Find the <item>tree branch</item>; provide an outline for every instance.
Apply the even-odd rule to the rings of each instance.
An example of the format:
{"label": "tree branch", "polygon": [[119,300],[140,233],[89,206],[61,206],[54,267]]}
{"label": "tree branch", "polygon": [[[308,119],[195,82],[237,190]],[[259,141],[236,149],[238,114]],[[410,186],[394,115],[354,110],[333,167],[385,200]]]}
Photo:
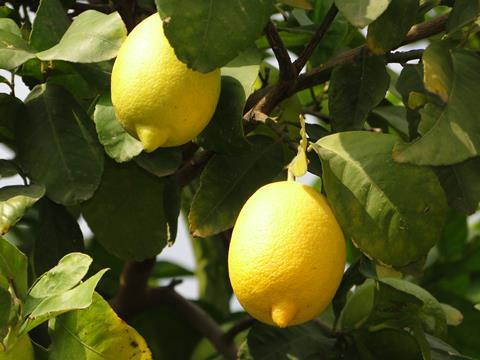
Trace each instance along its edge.
{"label": "tree branch", "polygon": [[212,151],[206,150],[197,153],[181,168],[173,175],[179,186],[183,187],[187,185],[199,175],[210,159],[214,154]]}
{"label": "tree branch", "polygon": [[272,21],[269,21],[266,26],[264,31],[267,39],[270,45],[279,64],[280,80],[289,81],[295,79],[296,75],[295,69],[291,61],[290,57],[286,48],[275,26]]}
{"label": "tree branch", "polygon": [[223,335],[224,341],[229,342],[227,343],[233,342],[236,336],[237,335],[241,332],[249,328],[255,323],[255,319],[249,316],[246,317],[240,320],[235,324]]}
{"label": "tree branch", "polygon": [[328,30],[333,22],[338,12],[337,8],[334,3],[330,8],[328,12],[314,35],[311,40],[307,45],[302,53],[299,57],[294,63],[296,70],[298,75],[308,61],[315,49],[326,34]]}
{"label": "tree branch", "polygon": [[424,50],[422,49],[417,49],[413,50],[404,52],[395,52],[386,54],[386,59],[388,63],[404,63],[408,61],[416,59],[420,59],[422,57]]}

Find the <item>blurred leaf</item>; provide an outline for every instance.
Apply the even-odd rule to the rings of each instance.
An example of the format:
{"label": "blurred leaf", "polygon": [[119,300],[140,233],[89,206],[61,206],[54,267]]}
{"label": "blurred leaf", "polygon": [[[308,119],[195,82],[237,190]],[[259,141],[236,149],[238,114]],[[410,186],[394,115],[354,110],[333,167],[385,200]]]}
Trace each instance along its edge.
{"label": "blurred leaf", "polygon": [[27,99],[27,116],[17,121],[16,132],[20,161],[22,166],[31,179],[37,183],[45,185],[47,196],[55,202],[66,205],[77,204],[90,198],[96,189],[100,181],[103,168],[103,152],[95,137],[93,125],[90,119],[83,109],[79,106],[69,93],[59,86],[48,83],[35,88]]}
{"label": "blurred leaf", "polygon": [[233,156],[215,155],[206,166],[201,176],[201,184],[193,200],[188,218],[191,232],[196,236],[205,237],[213,235],[232,227],[241,208],[248,198],[261,186],[272,181],[282,171],[283,163],[283,158],[280,144],[262,136],[249,137],[252,147],[250,152]]}
{"label": "blurred leaf", "polygon": [[453,261],[460,259],[463,255],[468,237],[467,217],[466,216],[451,209],[449,209],[447,214],[446,221],[443,228],[441,237],[437,245],[440,256],[442,260]]}
{"label": "blurred leaf", "polygon": [[382,54],[394,48],[401,43],[412,26],[414,25],[418,15],[419,4],[419,0],[392,0],[386,11],[368,27],[367,44],[369,49],[376,54]]}
{"label": "blurred leaf", "polygon": [[289,6],[306,10],[311,10],[312,8],[312,6],[309,0],[281,0],[281,2]]}
{"label": "blurred leaf", "polygon": [[156,279],[181,277],[194,275],[193,272],[173,262],[160,260],[156,262],[152,272],[151,277]]}
{"label": "blurred leaf", "polygon": [[61,39],[59,43],[50,49],[37,53],[37,57],[43,61],[54,60],[63,60],[72,62],[85,63],[99,62],[111,59],[115,57],[122,43],[126,39],[127,31],[120,15],[116,12],[107,15],[93,10],[87,10],[76,17]]}
{"label": "blurred leaf", "polygon": [[141,168],[158,177],[162,177],[170,175],[176,172],[181,164],[182,160],[182,154],[181,149],[177,147],[171,148],[159,148],[151,153],[147,153],[143,152],[138,156],[133,159]]}
{"label": "blurred leaf", "polygon": [[448,19],[447,26],[446,24],[447,33],[452,33],[473,22],[477,19],[480,13],[480,2],[476,1],[466,0],[455,0],[452,11]]}
{"label": "blurred leaf", "polygon": [[262,61],[262,53],[255,47],[251,47],[241,53],[235,58],[224,66],[221,70],[222,76],[232,77],[240,82],[244,89],[244,94],[245,100],[253,91],[255,82],[258,76],[260,68],[260,64]]}
{"label": "blurred leaf", "polygon": [[27,42],[23,39],[19,33],[18,27],[13,26],[15,23],[10,19],[0,19],[0,69],[12,70],[29,60],[35,58],[34,51],[29,46]]}
{"label": "blurred leaf", "polygon": [[365,27],[381,15],[387,8],[391,0],[335,0],[336,5],[340,11],[354,26],[359,27]]}
{"label": "blurred leaf", "polygon": [[123,162],[128,161],[139,154],[143,149],[142,143],[129,134],[125,130],[117,119],[110,97],[109,93],[102,95],[96,104],[93,118],[100,143],[104,146],[106,153],[117,162]]}
{"label": "blurred leaf", "polygon": [[84,249],[82,232],[76,220],[68,211],[65,207],[56,204],[45,198],[37,203],[35,207],[38,211],[38,226],[35,227],[35,241],[33,259],[35,274],[39,275],[47,271],[57,264],[60,259],[68,253],[77,252],[82,252]]}
{"label": "blurred leaf", "polygon": [[69,26],[70,24],[70,20],[64,8],[59,0],[41,0],[36,13],[32,27],[32,31],[30,35],[30,45],[39,52],[50,48],[58,43]]}
{"label": "blurred leaf", "polygon": [[22,300],[24,300],[27,294],[28,283],[27,280],[28,262],[27,257],[14,246],[4,238],[0,236],[0,276],[5,278],[12,282],[16,293],[15,295]]}
{"label": "blurred leaf", "polygon": [[366,52],[362,52],[353,63],[341,65],[334,69],[330,80],[329,97],[329,109],[332,120],[332,127],[337,131],[341,131],[353,129],[361,129],[368,113],[383,99],[388,88],[390,79],[386,70],[384,57],[374,56],[369,56]]}
{"label": "blurred leaf", "polygon": [[335,359],[333,347],[335,343],[335,339],[328,338],[324,336],[317,325],[313,321],[305,324],[281,329],[258,323],[254,324],[247,336],[246,347],[243,352],[239,357],[240,360],[255,359],[253,360],[262,359],[281,360],[286,359],[295,360],[319,358],[324,359]]}
{"label": "blurred leaf", "polygon": [[[108,269],[106,269],[99,272],[82,283],[72,289],[59,294],[46,297],[38,304],[26,319],[20,330],[20,335],[25,334],[44,322],[71,310],[84,309],[90,306],[92,302],[92,298],[95,288],[103,275]],[[97,322],[101,324],[103,322]]]}
{"label": "blurred leaf", "polygon": [[49,359],[54,360],[73,359],[84,360],[97,358],[108,359],[114,358],[119,360],[138,359],[151,360],[152,356],[145,341],[139,333],[116,315],[107,302],[99,295],[95,293],[91,304],[87,309],[73,311],[52,320],[49,325],[52,342],[49,352]]}
{"label": "blurred leaf", "polygon": [[192,69],[204,72],[209,72],[226,64],[233,59],[242,51],[248,48],[261,33],[274,9],[272,0],[226,0],[219,2],[210,2],[191,0],[184,1],[180,3],[175,0],[156,0],[157,8],[164,22],[164,31],[178,58]]}
{"label": "blurred leaf", "polygon": [[[452,71],[453,76],[448,104],[442,108],[432,104],[427,104],[421,111],[422,120],[420,127],[424,129],[422,137],[411,143],[396,143],[393,154],[395,161],[413,163],[419,165],[447,165],[457,163],[480,154],[480,137],[476,136],[480,131],[480,123],[478,116],[480,112],[478,99],[474,94],[480,91],[480,74],[477,70],[480,66],[480,56],[471,52],[459,49],[448,52],[453,66]],[[444,59],[440,56],[437,60],[444,64]]]}
{"label": "blurred leaf", "polygon": [[155,256],[163,249],[167,241],[167,229],[163,199],[165,186],[163,181],[146,172],[133,163],[117,164],[108,159],[105,163],[105,169],[101,184],[92,199],[82,205],[82,211],[85,219],[99,242],[111,253],[123,259],[130,259],[141,260]]}
{"label": "blurred leaf", "polygon": [[243,112],[246,100],[245,91],[241,83],[236,79],[229,76],[222,76],[221,83],[221,93],[216,110],[211,120],[205,129],[201,132],[197,138],[198,143],[204,148],[223,154],[233,154],[249,148],[249,144],[245,138],[243,128]]}
{"label": "blurred leaf", "polygon": [[472,214],[477,210],[480,199],[480,157],[476,157],[457,164],[447,166],[437,167],[436,171],[442,186],[444,189],[450,206],[467,214]]}
{"label": "blurred leaf", "polygon": [[379,106],[372,110],[373,113],[381,117],[386,120],[389,125],[402,134],[407,135],[409,134],[408,122],[406,118],[406,108],[399,106]]}
{"label": "blurred leaf", "polygon": [[0,234],[3,235],[9,231],[11,227],[15,225],[23,216],[27,210],[37,202],[45,193],[45,189],[43,186],[35,185],[26,186],[18,185],[13,186],[7,186],[0,189]]}
{"label": "blurred leaf", "polygon": [[[396,140],[396,136],[366,132],[347,132],[327,136],[318,141],[314,146],[322,161],[323,177],[326,192],[335,214],[346,235],[350,237],[362,251],[380,262],[399,267],[407,265],[425,256],[431,247],[438,241],[445,216],[446,202],[441,188],[433,172],[429,168],[395,163],[391,158],[391,152]],[[414,193],[407,189],[415,189]]]}
{"label": "blurred leaf", "polygon": [[458,351],[448,344],[441,340],[433,336],[426,334],[426,339],[430,345],[431,349],[432,360],[450,360],[455,359],[474,360],[467,356],[461,355]]}

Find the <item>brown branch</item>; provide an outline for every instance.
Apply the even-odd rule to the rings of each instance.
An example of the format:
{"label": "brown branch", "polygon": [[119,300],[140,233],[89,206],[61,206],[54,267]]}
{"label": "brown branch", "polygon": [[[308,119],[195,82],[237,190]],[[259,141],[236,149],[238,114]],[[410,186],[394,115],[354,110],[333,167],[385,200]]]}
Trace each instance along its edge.
{"label": "brown branch", "polygon": [[388,63],[404,63],[408,61],[416,59],[420,59],[422,57],[424,50],[422,49],[414,49],[416,50],[412,50],[404,52],[395,52],[386,54],[386,59]]}
{"label": "brown branch", "polygon": [[299,57],[294,63],[296,69],[297,75],[301,71],[306,64],[309,59],[312,55],[315,49],[326,34],[328,30],[333,22],[338,12],[337,8],[334,3],[330,8],[328,12],[317,30],[311,40],[307,45],[302,53]]}
{"label": "brown branch", "polygon": [[234,341],[236,335],[249,328],[255,323],[255,319],[249,316],[246,317],[240,320],[235,324],[225,333],[223,337],[225,341],[229,343]]}
{"label": "brown branch", "polygon": [[296,72],[286,48],[275,26],[272,21],[269,21],[266,26],[264,31],[267,39],[270,45],[278,62],[279,66],[280,76],[280,80],[289,81],[293,80],[296,76]]}
{"label": "brown branch", "polygon": [[183,187],[187,185],[197,177],[202,171],[210,159],[214,154],[212,151],[205,150],[195,154],[185,165],[176,172],[173,176],[179,186]]}

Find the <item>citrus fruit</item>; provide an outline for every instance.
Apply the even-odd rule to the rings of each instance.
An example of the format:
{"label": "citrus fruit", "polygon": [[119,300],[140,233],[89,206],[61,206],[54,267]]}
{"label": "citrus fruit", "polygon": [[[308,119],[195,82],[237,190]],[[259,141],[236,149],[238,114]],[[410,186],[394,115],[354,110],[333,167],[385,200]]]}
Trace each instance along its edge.
{"label": "citrus fruit", "polygon": [[160,147],[169,147],[183,144],[195,138],[206,126],[214,113],[220,92],[220,70],[216,70],[205,74],[187,68],[185,64],[178,60],[163,31],[162,22],[158,13],[149,17],[136,26],[121,46],[112,71],[111,95],[117,118],[126,130],[141,141],[145,150],[150,152]]}
{"label": "citrus fruit", "polygon": [[27,334],[21,337],[5,352],[0,351],[0,360],[34,360],[34,353],[32,344]]}
{"label": "citrus fruit", "polygon": [[280,181],[263,186],[250,197],[241,210],[233,230],[228,259],[231,284],[239,301],[246,311],[255,318],[265,323],[282,327],[303,323],[313,318],[323,311],[331,301],[341,281],[345,264],[345,241],[341,230],[325,198],[311,187],[291,181]]}

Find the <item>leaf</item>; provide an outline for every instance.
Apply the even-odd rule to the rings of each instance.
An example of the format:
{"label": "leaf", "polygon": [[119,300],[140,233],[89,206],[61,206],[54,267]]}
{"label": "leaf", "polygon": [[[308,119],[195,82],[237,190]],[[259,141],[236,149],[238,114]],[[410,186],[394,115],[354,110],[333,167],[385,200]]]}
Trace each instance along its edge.
{"label": "leaf", "polygon": [[156,0],[157,8],[164,22],[164,31],[178,58],[190,68],[203,72],[209,72],[226,64],[240,53],[248,48],[261,33],[274,9],[272,0],[244,0],[204,1],[188,0],[180,3],[174,0]]}
{"label": "leaf", "polygon": [[125,162],[140,154],[143,149],[142,143],[129,134],[125,130],[117,119],[114,108],[111,101],[109,93],[101,96],[96,104],[93,118],[100,143],[104,146],[106,153],[117,162]]}
{"label": "leaf", "polygon": [[16,134],[21,165],[32,180],[37,183],[45,185],[47,196],[55,202],[66,205],[77,204],[90,198],[96,189],[100,181],[103,169],[103,152],[95,137],[93,125],[87,114],[76,102],[71,95],[60,86],[47,83],[35,88],[27,99],[26,105],[27,113],[24,118],[18,119],[16,129]]}
{"label": "leaf", "polygon": [[455,349],[451,346],[440,339],[437,338],[426,333],[426,338],[431,347],[432,355],[432,360],[446,360],[457,359],[472,360],[473,358],[466,356],[462,355]]}
{"label": "leaf", "polygon": [[22,218],[26,211],[38,201],[45,193],[45,189],[43,186],[35,185],[26,186],[17,185],[13,186],[7,186],[0,189],[0,234],[3,235],[7,233],[10,229],[13,226]]}
{"label": "leaf", "polygon": [[432,42],[424,52],[422,59],[424,66],[424,83],[425,89],[432,93],[437,94],[444,102],[448,101],[452,87],[453,73],[453,64],[449,54],[450,48],[454,45],[446,44],[449,46],[445,46],[445,42]]}
{"label": "leaf", "polygon": [[82,212],[88,224],[99,242],[111,253],[123,259],[130,259],[141,260],[155,256],[163,249],[167,241],[167,229],[164,206],[164,182],[143,170],[131,162],[123,164],[117,164],[112,161],[106,161],[104,175],[101,183],[93,198],[82,205]]}
{"label": "leaf", "polygon": [[0,118],[0,137],[1,141],[13,148],[15,147],[14,140],[14,126],[18,118],[23,117],[24,104],[17,98],[11,95],[6,94],[2,93],[0,96],[0,111],[2,115]]}
{"label": "leaf", "polygon": [[283,158],[280,144],[262,136],[248,138],[252,145],[251,152],[232,156],[216,155],[209,161],[200,178],[200,186],[193,200],[188,218],[191,232],[196,236],[204,237],[213,235],[232,227],[241,208],[246,201],[258,188],[274,179],[281,172],[283,165]]}
{"label": "leaf", "polygon": [[12,283],[15,291],[15,295],[22,300],[26,298],[28,285],[27,279],[28,263],[27,257],[14,246],[4,238],[0,236],[0,277],[5,277],[8,281]]}
{"label": "leaf", "polygon": [[480,157],[476,157],[457,164],[447,166],[437,167],[436,171],[439,178],[440,182],[446,193],[448,202],[450,206],[467,214],[472,214],[477,210],[480,199]]}
{"label": "leaf", "polygon": [[47,297],[40,302],[28,316],[20,329],[20,335],[25,334],[44,322],[50,319],[69,311],[80,309],[84,309],[90,306],[92,302],[92,298],[95,288],[103,275],[108,269],[106,269],[99,272],[74,288],[65,292]]}
{"label": "leaf", "polygon": [[201,132],[197,138],[198,143],[204,148],[223,154],[233,154],[249,148],[249,144],[245,138],[243,128],[243,111],[246,99],[244,89],[241,83],[234,78],[227,76],[222,76],[221,83],[221,92],[218,104],[215,112],[211,120],[205,129]]}
{"label": "leaf", "polygon": [[[422,137],[410,143],[396,143],[393,155],[395,161],[413,163],[419,165],[448,165],[460,162],[480,154],[480,137],[476,135],[480,133],[479,108],[478,98],[474,95],[480,90],[480,73],[476,69],[480,68],[480,56],[462,49],[449,51],[449,55],[453,67],[450,93],[447,105],[442,108],[432,104],[427,104],[421,111],[422,119],[420,125]],[[444,64],[445,60],[441,57],[437,60]]]}
{"label": "leaf", "polygon": [[29,291],[25,306],[25,313],[29,314],[46,298],[64,293],[79,284],[86,274],[92,262],[92,258],[86,254],[78,253],[70,253],[62,258],[57,265],[39,277]]}
{"label": "leaf", "polygon": [[402,134],[407,135],[409,134],[409,126],[408,122],[406,118],[406,108],[399,106],[379,106],[372,110],[373,113],[381,117],[386,120],[389,125]]}
{"label": "leaf", "polygon": [[310,10],[312,9],[312,5],[309,0],[281,0],[281,2],[287,5],[292,7],[306,10]]}
{"label": "leaf", "polygon": [[[10,19],[0,19],[3,23],[3,25],[0,29],[0,69],[12,70],[29,60],[35,58],[34,52],[29,46],[27,42],[15,31],[15,34],[5,29],[5,21]],[[13,30],[10,27],[9,30]]]}
{"label": "leaf", "polygon": [[463,320],[463,315],[459,310],[452,306],[448,304],[441,303],[442,308],[444,311],[447,323],[447,325],[453,326],[457,326],[461,324]]}
{"label": "leaf", "polygon": [[95,293],[91,304],[87,309],[73,311],[63,315],[51,321],[49,325],[52,342],[49,352],[49,359],[54,360],[73,359],[78,360],[97,359],[112,359],[125,360],[132,359],[151,360],[152,356],[144,339],[135,329],[128,325],[116,315],[107,302],[99,295]]}
{"label": "leaf", "polygon": [[447,33],[452,33],[459,30],[463,27],[475,21],[478,17],[480,13],[480,2],[476,1],[468,0],[456,0],[453,5],[453,8],[446,25]]}
{"label": "leaf", "polygon": [[88,63],[99,62],[109,60],[115,57],[123,41],[125,40],[127,33],[125,26],[118,12],[115,12],[107,15],[93,10],[87,10],[76,17],[61,39],[59,43],[50,49],[37,53],[37,57],[43,61],[54,60],[62,60],[80,63]]}
{"label": "leaf", "polygon": [[58,205],[43,197],[35,206],[38,212],[38,224],[35,228],[35,242],[33,254],[33,261],[35,274],[41,274],[47,271],[57,264],[60,259],[68,253],[84,251],[83,236],[80,228],[76,220],[68,211],[65,207]]}
{"label": "leaf", "polygon": [[164,196],[163,200],[165,216],[166,223],[167,229],[167,245],[172,246],[176,240],[178,224],[178,220],[180,212],[181,202],[181,189],[178,183],[174,180],[170,178],[165,182],[164,191]]}
{"label": "leaf", "polygon": [[468,239],[468,230],[467,217],[464,215],[452,209],[449,209],[447,215],[446,221],[442,230],[442,236],[437,244],[438,254],[441,260],[448,261],[453,261],[461,259],[465,251],[465,249]]}
{"label": "leaf", "polygon": [[365,27],[381,15],[387,8],[391,0],[335,0],[335,3],[339,10],[347,19],[351,24],[357,27]]}
{"label": "leaf", "polygon": [[23,37],[20,29],[14,20],[9,18],[0,18],[0,30],[8,32],[19,37]]}
{"label": "leaf", "polygon": [[330,203],[337,219],[345,232],[364,253],[378,261],[397,267],[405,266],[425,256],[431,247],[438,241],[445,216],[446,203],[442,188],[430,168],[395,163],[391,158],[391,152],[397,138],[392,135],[367,132],[346,132],[328,136],[321,139],[314,146],[322,161],[324,186]]}
{"label": "leaf", "polygon": [[352,129],[361,129],[368,114],[375,106],[379,104],[384,97],[388,88],[390,80],[389,76],[386,70],[384,57],[378,56],[369,56],[366,52],[362,52],[352,64],[345,64],[337,67],[333,70],[330,82],[329,94],[329,109],[332,120],[332,126],[335,131],[342,131]]}
{"label": "leaf", "polygon": [[194,275],[193,272],[175,263],[168,261],[157,261],[152,271],[151,277],[156,279],[169,278],[181,277]]}
{"label": "leaf", "polygon": [[247,336],[247,345],[250,358],[244,355],[239,357],[240,360],[253,359],[267,359],[271,360],[319,358],[326,359],[332,358],[333,348],[336,340],[323,336],[319,328],[312,322],[301,325],[289,327],[284,329],[277,328],[258,323],[255,323]]}
{"label": "leaf", "polygon": [[7,327],[8,323],[9,324],[11,309],[13,305],[13,300],[10,293],[9,293],[7,289],[0,287],[0,338],[3,338],[3,328]]}
{"label": "leaf", "polygon": [[369,49],[375,54],[383,54],[399,45],[404,40],[405,36],[413,25],[415,24],[418,14],[419,6],[419,0],[392,0],[386,11],[368,27],[367,44]]}
{"label": "leaf", "polygon": [[373,309],[374,303],[374,297],[375,281],[372,279],[367,279],[364,283],[356,287],[352,295],[348,299],[341,313],[340,322],[342,329],[349,330],[358,329],[365,325]]}
{"label": "leaf", "polygon": [[244,89],[244,94],[245,100],[254,90],[254,85],[260,70],[260,64],[262,61],[262,53],[255,47],[251,47],[241,53],[235,58],[224,66],[221,70],[222,76],[232,77],[240,82]]}
{"label": "leaf", "polygon": [[166,176],[171,175],[178,169],[181,164],[182,160],[182,154],[181,149],[177,147],[171,148],[159,148],[153,152],[149,153],[142,152],[139,156],[135,157],[134,160],[140,167],[152,174],[158,177],[162,177]]}
{"label": "leaf", "polygon": [[30,36],[30,45],[39,52],[50,48],[58,43],[70,25],[71,22],[64,8],[59,0],[41,0],[36,13],[32,27],[32,30]]}

